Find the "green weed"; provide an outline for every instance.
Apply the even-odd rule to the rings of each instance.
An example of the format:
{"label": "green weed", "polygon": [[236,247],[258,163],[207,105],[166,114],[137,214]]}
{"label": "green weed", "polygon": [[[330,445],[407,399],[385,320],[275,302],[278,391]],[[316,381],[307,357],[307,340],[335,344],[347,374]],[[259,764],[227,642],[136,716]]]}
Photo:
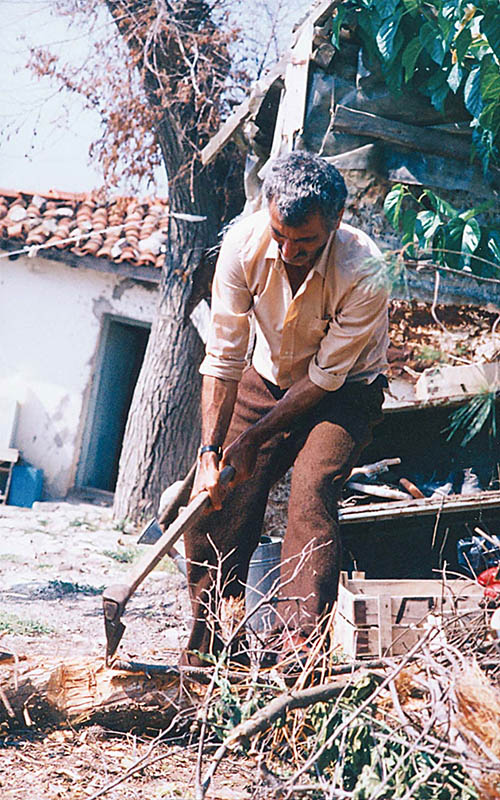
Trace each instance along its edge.
{"label": "green weed", "polygon": [[54,591],[58,596],[62,596],[72,594],[80,594],[92,596],[103,594],[104,586],[93,586],[86,584],[81,584],[72,581],[50,580],[48,585],[50,589]]}
{"label": "green weed", "polygon": [[8,613],[0,613],[0,632],[22,635],[31,636],[45,635],[54,633],[54,629],[39,620],[28,619],[24,619],[14,614]]}
{"label": "green weed", "polygon": [[115,550],[103,550],[102,554],[120,563],[129,564],[134,562],[140,555],[140,551],[135,547],[125,547]]}

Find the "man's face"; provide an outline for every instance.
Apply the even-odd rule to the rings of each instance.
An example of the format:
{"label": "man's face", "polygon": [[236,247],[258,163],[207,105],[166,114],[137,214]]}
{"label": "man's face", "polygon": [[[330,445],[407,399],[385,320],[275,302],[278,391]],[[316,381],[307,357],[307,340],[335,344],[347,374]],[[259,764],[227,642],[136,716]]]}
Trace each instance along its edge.
{"label": "man's face", "polygon": [[294,227],[285,225],[272,199],[269,206],[271,235],[278,244],[280,256],[285,264],[296,267],[310,268],[325,245],[331,233],[331,229],[327,225],[321,213],[315,212],[308,215],[303,223]]}

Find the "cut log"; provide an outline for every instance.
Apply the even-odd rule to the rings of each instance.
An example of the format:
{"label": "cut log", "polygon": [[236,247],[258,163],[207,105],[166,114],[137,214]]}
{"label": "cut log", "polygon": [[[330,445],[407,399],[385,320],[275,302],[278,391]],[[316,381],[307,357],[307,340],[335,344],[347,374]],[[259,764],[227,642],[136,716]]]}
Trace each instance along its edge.
{"label": "cut log", "polygon": [[410,125],[338,105],[333,122],[334,130],[361,135],[370,136],[415,150],[443,156],[453,157],[465,161],[470,161],[470,142],[464,141],[464,137],[451,134],[425,127]]}
{"label": "cut log", "polygon": [[103,661],[69,661],[36,665],[26,662],[4,669],[0,689],[0,729],[2,733],[26,728],[45,729],[56,726],[98,724],[117,730],[166,729],[177,714],[193,708],[199,703],[204,691],[203,687],[183,675],[174,667],[163,674],[149,674],[145,672],[130,672],[106,667]]}

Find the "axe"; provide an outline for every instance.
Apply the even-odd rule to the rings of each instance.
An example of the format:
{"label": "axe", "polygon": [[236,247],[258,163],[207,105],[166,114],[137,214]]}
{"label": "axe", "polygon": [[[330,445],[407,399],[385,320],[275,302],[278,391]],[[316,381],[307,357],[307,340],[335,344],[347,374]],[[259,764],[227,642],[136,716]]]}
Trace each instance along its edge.
{"label": "axe", "polygon": [[[106,638],[106,661],[108,665],[118,646],[125,630],[125,626],[121,620],[126,605],[129,599],[146,577],[153,570],[179,538],[196,524],[211,505],[208,492],[203,491],[194,498],[178,515],[149,551],[130,572],[125,582],[113,585],[105,589],[102,595]],[[222,470],[220,478],[222,485],[226,485],[233,480],[235,473],[234,467],[227,466]]]}

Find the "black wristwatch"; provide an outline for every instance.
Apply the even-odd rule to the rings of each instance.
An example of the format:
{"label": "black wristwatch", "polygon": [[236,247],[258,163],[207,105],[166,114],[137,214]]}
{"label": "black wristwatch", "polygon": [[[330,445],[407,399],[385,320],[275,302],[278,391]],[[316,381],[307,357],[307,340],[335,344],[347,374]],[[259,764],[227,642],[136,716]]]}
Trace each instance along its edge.
{"label": "black wristwatch", "polygon": [[219,445],[214,445],[210,444],[208,445],[204,445],[200,446],[198,453],[198,459],[205,453],[210,452],[215,453],[219,462],[222,458],[222,447]]}

